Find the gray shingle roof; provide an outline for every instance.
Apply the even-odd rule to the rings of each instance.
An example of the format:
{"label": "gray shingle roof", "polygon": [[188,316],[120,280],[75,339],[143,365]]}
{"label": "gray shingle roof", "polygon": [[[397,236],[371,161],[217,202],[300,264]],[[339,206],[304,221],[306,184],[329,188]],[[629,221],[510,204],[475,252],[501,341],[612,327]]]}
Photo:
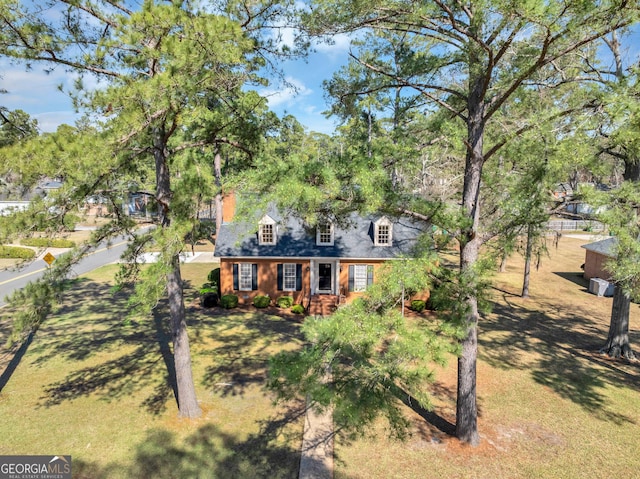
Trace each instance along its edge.
{"label": "gray shingle roof", "polygon": [[430,226],[414,222],[407,218],[391,219],[392,223],[392,246],[374,246],[374,223],[383,215],[362,217],[356,214],[350,216],[344,227],[334,226],[334,244],[330,246],[316,246],[316,231],[303,224],[300,219],[290,216],[284,217],[272,208],[266,213],[277,222],[277,241],[275,245],[259,245],[257,232],[258,222],[264,215],[258,215],[255,221],[223,223],[218,231],[216,242],[215,257],[295,258],[317,258],[390,259],[410,255],[420,236],[424,231],[430,230]]}
{"label": "gray shingle roof", "polygon": [[584,245],[581,246],[589,251],[595,252],[609,257],[615,257],[615,249],[617,245],[617,238],[612,237],[606,239]]}

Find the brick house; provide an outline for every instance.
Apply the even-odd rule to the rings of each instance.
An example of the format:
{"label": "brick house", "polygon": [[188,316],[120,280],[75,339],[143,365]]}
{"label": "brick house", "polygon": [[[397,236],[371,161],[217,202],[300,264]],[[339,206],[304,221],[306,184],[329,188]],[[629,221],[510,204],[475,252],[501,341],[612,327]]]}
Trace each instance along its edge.
{"label": "brick house", "polygon": [[382,215],[363,217],[353,213],[342,226],[326,222],[312,229],[296,217],[283,215],[274,208],[270,208],[249,221],[234,221],[231,215],[235,200],[231,198],[230,207],[225,200],[224,216],[225,220],[217,232],[215,256],[220,258],[220,294],[236,294],[241,304],[250,304],[256,295],[267,295],[274,299],[284,295],[292,296],[295,303],[302,304],[314,313],[314,305],[323,310],[326,305],[336,305],[359,296],[375,279],[377,269],[386,261],[409,256],[425,227],[406,218],[392,218]]}
{"label": "brick house", "polygon": [[614,252],[618,240],[614,237],[605,239],[581,246],[586,250],[584,268],[584,277],[589,280],[593,278],[600,278],[608,281],[612,278],[606,268],[606,264],[610,259],[615,258]]}

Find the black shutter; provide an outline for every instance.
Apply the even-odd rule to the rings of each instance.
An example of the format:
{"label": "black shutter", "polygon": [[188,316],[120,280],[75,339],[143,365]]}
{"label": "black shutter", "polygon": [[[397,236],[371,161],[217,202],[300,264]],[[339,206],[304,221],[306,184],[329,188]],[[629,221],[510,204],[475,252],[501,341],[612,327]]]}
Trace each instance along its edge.
{"label": "black shutter", "polygon": [[283,291],[283,264],[277,264],[277,290],[279,291]]}
{"label": "black shutter", "polygon": [[355,291],[354,290],[354,265],[349,265],[348,276],[348,290],[351,292]]}
{"label": "black shutter", "polygon": [[373,273],[374,269],[373,265],[367,265],[367,284],[368,286],[372,284],[373,284]]}
{"label": "black shutter", "polygon": [[252,290],[254,291],[258,289],[258,272],[257,274],[258,269],[258,265],[254,263],[253,265],[252,263]]}
{"label": "black shutter", "polygon": [[302,264],[297,264],[296,267],[296,291],[301,291],[302,289]]}
{"label": "black shutter", "polygon": [[231,266],[233,266],[233,289],[237,291],[238,289],[239,291],[239,281],[238,268],[238,264],[235,263]]}

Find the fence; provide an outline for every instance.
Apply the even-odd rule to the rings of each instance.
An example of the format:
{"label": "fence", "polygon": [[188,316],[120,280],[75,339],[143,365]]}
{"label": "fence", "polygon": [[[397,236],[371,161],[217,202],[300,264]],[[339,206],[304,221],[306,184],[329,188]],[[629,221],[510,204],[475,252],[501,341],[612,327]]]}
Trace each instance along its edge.
{"label": "fence", "polygon": [[585,231],[589,232],[598,231],[602,231],[606,228],[603,224],[597,221],[589,220],[552,220],[547,223],[547,229],[555,231]]}

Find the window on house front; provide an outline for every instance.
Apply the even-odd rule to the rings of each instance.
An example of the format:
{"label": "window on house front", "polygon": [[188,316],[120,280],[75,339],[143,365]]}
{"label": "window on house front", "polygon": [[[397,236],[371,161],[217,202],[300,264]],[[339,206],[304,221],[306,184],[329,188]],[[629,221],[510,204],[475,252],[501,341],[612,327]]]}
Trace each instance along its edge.
{"label": "window on house front", "polygon": [[288,291],[296,291],[296,264],[283,264],[283,290]]}
{"label": "window on house front", "polygon": [[374,244],[377,246],[392,246],[392,223],[388,218],[384,217],[374,223]]}
{"label": "window on house front", "polygon": [[248,291],[252,290],[252,282],[253,284],[252,277],[253,279],[252,272],[252,264],[248,263],[241,263],[239,269],[239,290],[244,291]]}
{"label": "window on house front", "polygon": [[390,226],[388,225],[379,225],[378,228],[378,244],[381,245],[388,245],[390,241]]}
{"label": "window on house front", "polygon": [[277,266],[277,287],[278,291],[302,291],[302,264],[294,263],[279,263]]}
{"label": "window on house front", "polygon": [[275,242],[274,225],[270,224],[261,225],[261,230],[260,234],[261,236],[261,244],[274,244]]}
{"label": "window on house front", "polygon": [[349,266],[349,291],[354,292],[361,292],[366,290],[367,286],[373,283],[373,265],[359,264]]}
{"label": "window on house front", "polygon": [[259,221],[258,241],[260,245],[276,245],[276,222],[271,218],[267,214]]}
{"label": "window on house front", "polygon": [[317,227],[317,244],[320,245],[329,245],[329,246],[334,244],[334,231],[332,223],[320,223]]}

